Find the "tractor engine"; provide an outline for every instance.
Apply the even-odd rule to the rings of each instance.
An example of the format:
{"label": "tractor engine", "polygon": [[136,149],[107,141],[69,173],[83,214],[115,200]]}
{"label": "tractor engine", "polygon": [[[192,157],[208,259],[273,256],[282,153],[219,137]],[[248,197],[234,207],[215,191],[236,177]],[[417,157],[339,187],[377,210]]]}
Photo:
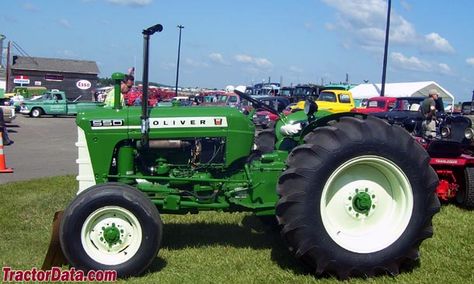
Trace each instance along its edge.
{"label": "tractor engine", "polygon": [[[225,137],[214,137],[212,138],[202,137],[190,139],[168,139],[150,140],[147,151],[137,151],[136,158],[137,170],[148,175],[159,175],[168,174],[172,167],[186,169],[184,172],[195,171],[211,165],[214,167],[223,165],[225,160],[225,148],[226,142]],[[141,143],[137,143],[139,147]],[[187,175],[183,173],[179,175]]]}

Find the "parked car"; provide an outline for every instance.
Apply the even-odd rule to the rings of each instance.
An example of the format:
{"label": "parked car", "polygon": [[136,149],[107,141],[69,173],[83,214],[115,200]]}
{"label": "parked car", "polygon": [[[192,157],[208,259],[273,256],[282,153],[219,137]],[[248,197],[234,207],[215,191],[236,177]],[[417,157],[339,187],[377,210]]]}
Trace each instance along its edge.
{"label": "parked car", "polygon": [[318,97],[320,90],[321,86],[310,84],[302,84],[304,85],[299,85],[295,86],[293,91],[291,95],[290,101],[291,103],[295,103],[300,101],[304,101],[308,96],[311,96],[316,99]]}
{"label": "parked car", "polygon": [[[321,92],[316,100],[317,105],[319,110],[325,110],[329,111],[333,113],[350,112],[355,106],[351,91],[341,90],[325,90]],[[297,103],[296,109],[304,109],[305,101],[301,101]]]}
{"label": "parked car", "polygon": [[[423,120],[422,115],[420,111],[420,107],[423,101],[427,97],[399,97],[396,101],[394,107],[388,111],[371,113],[371,115],[384,119],[393,124],[397,124],[403,127],[410,132],[414,132],[418,133],[421,129],[421,124]],[[444,108],[440,108],[439,113],[444,112]],[[440,98],[438,100],[442,105],[442,99]]]}
{"label": "parked car", "polygon": [[219,106],[228,106],[235,107],[239,106],[241,101],[239,97],[233,93],[227,93],[218,92],[214,93],[209,93],[195,97],[195,101],[199,103],[200,105],[204,106],[208,105]]}
{"label": "parked car", "polygon": [[93,102],[84,102],[68,101],[66,98],[65,92],[55,90],[44,93],[40,99],[30,100],[25,100],[21,106],[20,113],[33,117],[37,118],[43,115],[76,115],[79,109],[93,108],[104,105],[103,103]]}
{"label": "parked car", "polygon": [[291,98],[293,95],[295,88],[293,87],[281,87],[280,90],[279,95],[282,96]]}
{"label": "parked car", "polygon": [[[257,109],[255,115],[254,113],[253,120],[254,124],[258,127],[267,128],[273,126],[275,121],[278,119],[278,115],[277,115],[266,110],[261,109]],[[280,113],[291,103],[287,97],[275,96],[271,96],[269,97],[262,97],[258,98],[259,101],[276,110]]]}
{"label": "parked car", "polygon": [[462,114],[467,115],[474,115],[474,105],[472,101],[466,101],[468,102],[463,102],[461,106],[461,110]]}
{"label": "parked car", "polygon": [[374,97],[367,100],[366,107],[357,107],[351,110],[353,112],[368,114],[373,113],[390,111],[394,108],[397,100],[397,98],[393,97]]}

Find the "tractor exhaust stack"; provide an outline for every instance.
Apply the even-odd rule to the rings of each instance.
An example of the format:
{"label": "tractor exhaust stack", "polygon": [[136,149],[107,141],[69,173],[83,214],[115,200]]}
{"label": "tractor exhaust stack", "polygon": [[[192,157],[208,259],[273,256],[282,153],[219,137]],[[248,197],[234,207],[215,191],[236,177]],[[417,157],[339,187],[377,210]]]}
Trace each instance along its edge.
{"label": "tractor exhaust stack", "polygon": [[142,31],[144,39],[143,60],[143,77],[142,82],[143,86],[142,95],[142,104],[141,127],[141,144],[144,148],[148,148],[149,132],[149,123],[148,100],[148,80],[149,58],[149,44],[150,36],[156,32],[160,32],[163,30],[163,26],[161,24],[157,24]]}

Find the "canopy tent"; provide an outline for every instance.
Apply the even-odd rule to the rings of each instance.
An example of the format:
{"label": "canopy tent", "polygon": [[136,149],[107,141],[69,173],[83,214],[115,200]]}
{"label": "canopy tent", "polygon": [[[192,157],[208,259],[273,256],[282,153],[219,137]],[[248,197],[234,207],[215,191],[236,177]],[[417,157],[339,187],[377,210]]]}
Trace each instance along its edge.
{"label": "canopy tent", "polygon": [[[412,97],[423,96],[427,97],[430,90],[432,89],[436,89],[441,97],[442,97],[444,102],[452,104],[454,101],[454,96],[448,91],[435,82],[433,81],[428,81],[424,82],[416,82],[394,83],[387,83],[385,86],[385,96],[390,97]],[[363,99],[375,97],[380,96],[381,88],[381,84],[361,84],[349,90],[355,99]]]}

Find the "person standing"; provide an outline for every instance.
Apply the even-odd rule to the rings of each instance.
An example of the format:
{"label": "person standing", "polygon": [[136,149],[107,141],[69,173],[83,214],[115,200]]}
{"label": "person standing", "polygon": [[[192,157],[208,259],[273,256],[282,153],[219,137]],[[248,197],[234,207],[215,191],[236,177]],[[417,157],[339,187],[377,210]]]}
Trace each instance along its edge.
{"label": "person standing", "polygon": [[435,89],[431,89],[429,92],[429,97],[423,100],[420,110],[421,110],[423,117],[423,124],[422,122],[423,134],[427,137],[436,137],[436,101],[438,100],[439,92]]}
{"label": "person standing", "polygon": [[[125,95],[130,91],[134,84],[134,79],[133,75],[125,75],[125,76],[121,83],[121,105],[124,106],[125,104],[124,99],[124,95]],[[114,93],[114,88],[112,88],[107,94],[104,102],[106,107],[113,107],[114,105],[115,98]]]}
{"label": "person standing", "polygon": [[0,110],[0,132],[2,132],[2,135],[3,145],[6,146],[13,144],[13,141],[9,139],[8,134],[8,132],[5,124],[4,117],[3,109],[1,107]]}

